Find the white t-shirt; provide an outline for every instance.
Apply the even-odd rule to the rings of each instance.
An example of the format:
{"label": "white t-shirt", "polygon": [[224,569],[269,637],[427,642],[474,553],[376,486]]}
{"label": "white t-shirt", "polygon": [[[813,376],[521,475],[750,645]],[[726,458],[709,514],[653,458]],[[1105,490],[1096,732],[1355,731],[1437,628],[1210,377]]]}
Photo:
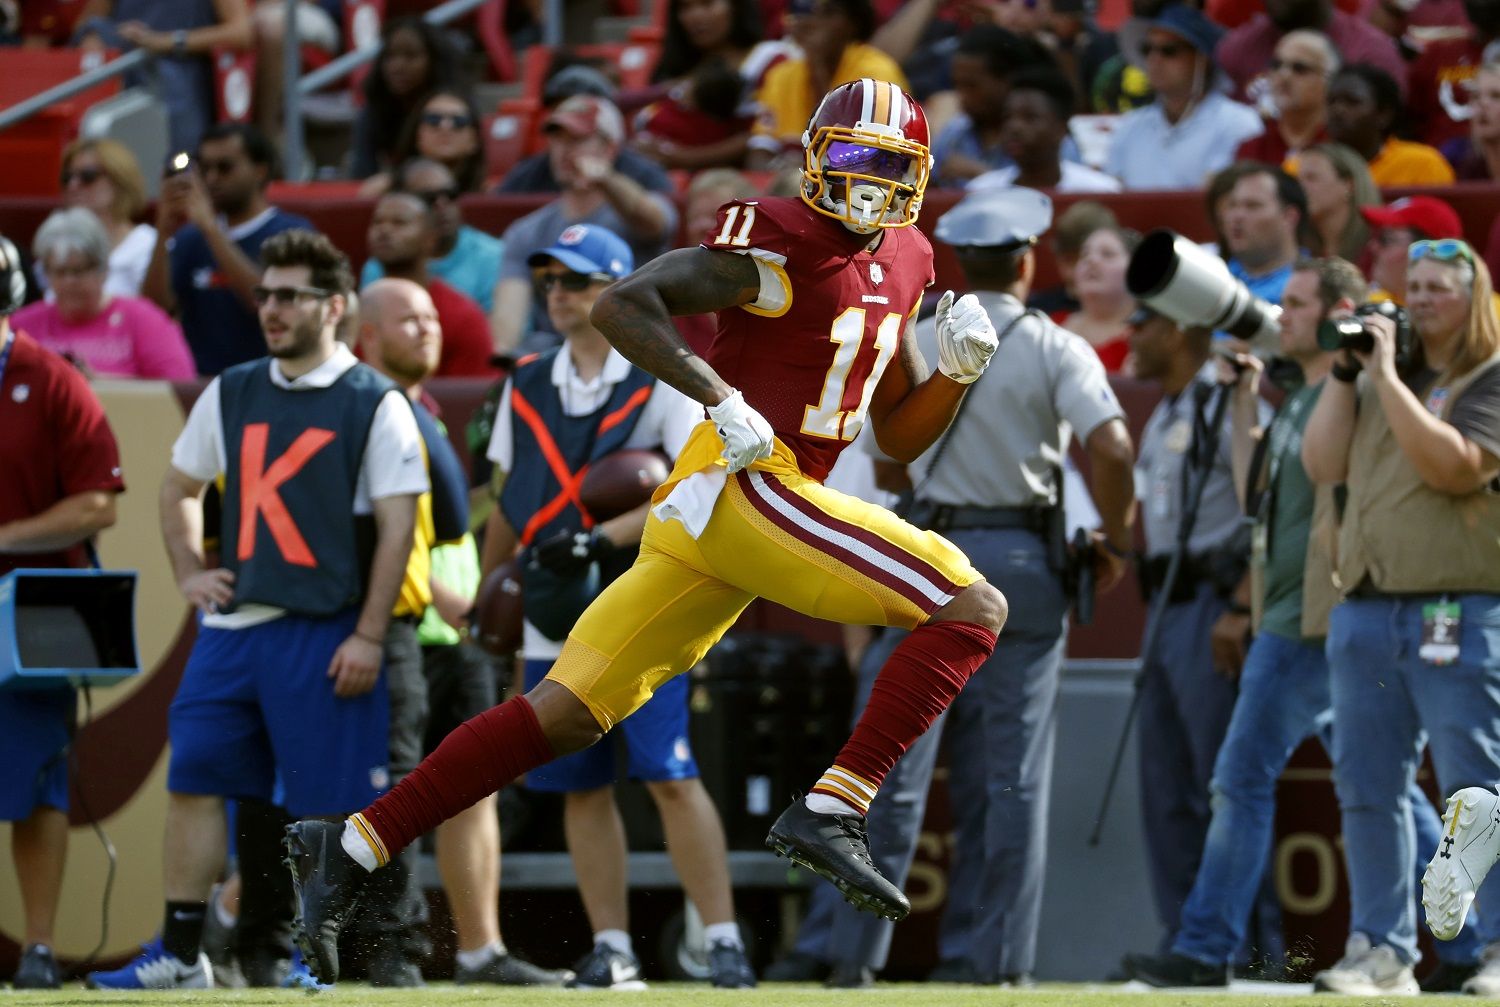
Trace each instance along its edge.
{"label": "white t-shirt", "polygon": [[[352,511],[356,516],[372,513],[372,500],[401,495],[419,495],[430,488],[422,447],[422,439],[409,403],[401,395],[386,394],[372,420],[358,477]],[[199,396],[172,450],[171,465],[192,479],[207,483],[226,471],[227,455],[220,403],[220,379],[215,377]],[[274,359],[266,361],[272,383],[293,392],[328,388],[358,362],[347,347],[337,343],[332,357],[303,376],[288,381]],[[243,628],[284,615],[284,609],[261,605],[242,605],[234,613],[205,615],[204,625],[216,628]]]}
{"label": "white t-shirt", "polygon": [[[704,407],[665,383],[658,381],[622,449],[662,449],[674,462],[696,424],[704,421]],[[633,365],[616,351],[611,350],[599,375],[587,382],[580,377],[565,346],[554,358],[550,380],[558,390],[566,416],[582,416],[595,412],[607,402],[615,386],[629,375]],[[513,466],[514,439],[512,429],[511,387],[508,381],[502,395],[487,453],[488,457],[502,473],[508,474]],[[562,642],[548,639],[526,619],[524,626],[522,652],[526,660],[555,660],[561,652]]]}

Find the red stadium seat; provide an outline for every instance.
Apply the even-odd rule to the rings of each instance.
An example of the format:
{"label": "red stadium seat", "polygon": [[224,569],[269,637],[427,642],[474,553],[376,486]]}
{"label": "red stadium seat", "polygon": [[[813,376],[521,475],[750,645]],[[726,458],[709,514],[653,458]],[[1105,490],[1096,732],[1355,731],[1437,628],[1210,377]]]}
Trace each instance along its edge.
{"label": "red stadium seat", "polygon": [[[622,91],[647,87],[660,56],[660,43],[653,41],[627,41],[567,47],[567,52],[580,59],[603,62],[605,72],[615,78]],[[525,95],[540,100],[553,57],[553,48],[542,45],[532,45],[524,54],[522,72]]]}
{"label": "red stadium seat", "polygon": [[493,75],[497,81],[508,82],[516,79],[516,63],[514,51],[504,30],[504,23],[506,8],[505,0],[492,0],[479,8],[475,13],[477,33],[486,52]]}
{"label": "red stadium seat", "polygon": [[[51,107],[0,134],[0,163],[5,165],[3,188],[8,195],[56,195],[60,190],[61,152],[76,135],[81,118],[88,107],[120,92],[120,78],[115,78]],[[117,55],[114,51],[89,51],[75,48],[57,49],[6,48],[3,57],[4,74],[0,74],[0,107],[10,106],[71,79]]]}
{"label": "red stadium seat", "polygon": [[492,179],[497,181],[522,158],[534,152],[533,142],[538,133],[542,110],[541,102],[528,98],[503,100],[494,114],[485,117],[482,128],[485,139],[485,158],[487,171]]}

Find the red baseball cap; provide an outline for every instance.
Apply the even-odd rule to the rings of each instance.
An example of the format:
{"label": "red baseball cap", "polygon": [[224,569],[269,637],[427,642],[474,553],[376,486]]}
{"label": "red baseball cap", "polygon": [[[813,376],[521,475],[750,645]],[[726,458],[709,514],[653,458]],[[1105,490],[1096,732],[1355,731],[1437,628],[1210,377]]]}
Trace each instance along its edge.
{"label": "red baseball cap", "polygon": [[576,94],[562,102],[547,118],[543,130],[547,133],[562,130],[578,138],[582,138],[598,134],[613,143],[623,142],[625,134],[623,117],[618,108],[608,99],[589,94]]}
{"label": "red baseball cap", "polygon": [[1363,207],[1359,210],[1367,222],[1374,228],[1410,228],[1430,239],[1463,238],[1463,226],[1458,214],[1448,203],[1435,197],[1419,195],[1399,199],[1383,207]]}

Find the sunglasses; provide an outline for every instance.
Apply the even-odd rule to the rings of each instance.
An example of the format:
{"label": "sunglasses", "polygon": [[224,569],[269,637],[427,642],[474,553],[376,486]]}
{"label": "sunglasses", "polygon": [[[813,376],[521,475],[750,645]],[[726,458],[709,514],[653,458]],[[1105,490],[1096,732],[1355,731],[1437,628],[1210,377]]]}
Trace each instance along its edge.
{"label": "sunglasses", "polygon": [[1409,263],[1414,263],[1424,258],[1432,258],[1445,262],[1461,259],[1465,261],[1472,267],[1475,263],[1475,256],[1472,248],[1467,242],[1459,239],[1448,238],[1433,240],[1421,240],[1411,243],[1408,252]]}
{"label": "sunglasses", "polygon": [[1296,60],[1284,60],[1277,58],[1272,58],[1267,65],[1270,72],[1275,72],[1285,69],[1298,76],[1320,74],[1324,73],[1324,68],[1316,65]]}
{"label": "sunglasses", "polygon": [[1155,43],[1147,42],[1142,44],[1141,51],[1143,57],[1148,57],[1154,54],[1158,54],[1165,58],[1175,58],[1184,53],[1192,51],[1188,45],[1180,43]]}
{"label": "sunglasses", "polygon": [[445,200],[451,202],[456,201],[460,195],[460,189],[455,186],[426,191],[414,191],[412,194],[417,196],[430,206],[434,206],[439,202]]}
{"label": "sunglasses", "polygon": [[550,292],[554,286],[560,286],[564,291],[575,292],[586,291],[594,282],[608,282],[610,278],[595,274],[585,274],[573,272],[564,273],[538,273],[534,282],[538,292],[544,295]]}
{"label": "sunglasses", "polygon": [[434,128],[440,128],[445,127],[457,130],[467,128],[473,125],[473,119],[466,113],[453,113],[425,112],[419,117],[422,125]]}
{"label": "sunglasses", "polygon": [[65,170],[61,176],[61,184],[65,188],[75,181],[82,185],[92,185],[106,174],[101,168],[91,167],[85,167],[71,170]]}
{"label": "sunglasses", "polygon": [[335,292],[321,288],[306,286],[288,286],[272,288],[257,286],[251,290],[251,298],[257,306],[263,306],[272,301],[286,305],[293,305],[303,300],[320,300],[330,297]]}

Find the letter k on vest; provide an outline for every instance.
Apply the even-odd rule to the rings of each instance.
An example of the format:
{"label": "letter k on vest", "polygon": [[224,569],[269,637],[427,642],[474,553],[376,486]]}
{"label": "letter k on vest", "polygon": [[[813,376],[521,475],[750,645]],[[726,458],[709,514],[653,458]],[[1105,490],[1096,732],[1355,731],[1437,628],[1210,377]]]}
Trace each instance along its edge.
{"label": "letter k on vest", "polygon": [[244,427],[241,448],[241,509],[238,539],[238,559],[243,562],[253,556],[256,548],[257,516],[262,514],[281,554],[288,563],[316,568],[317,562],[279,494],[279,488],[305,466],[316,453],[336,438],[333,431],[312,427],[302,432],[285,452],[266,469],[265,463],[268,429],[267,423],[250,423]]}

